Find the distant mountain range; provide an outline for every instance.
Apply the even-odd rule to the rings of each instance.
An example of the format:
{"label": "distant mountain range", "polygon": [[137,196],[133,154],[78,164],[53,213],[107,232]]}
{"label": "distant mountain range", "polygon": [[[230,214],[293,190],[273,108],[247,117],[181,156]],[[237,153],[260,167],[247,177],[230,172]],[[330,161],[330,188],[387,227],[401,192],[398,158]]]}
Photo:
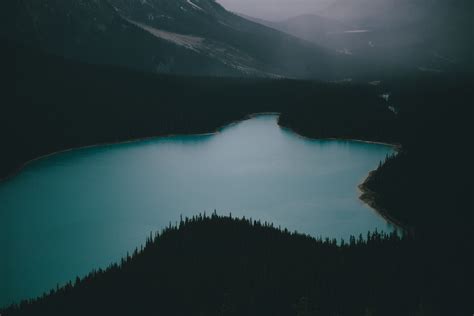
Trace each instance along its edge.
{"label": "distant mountain range", "polygon": [[227,11],[213,0],[7,0],[2,3],[0,36],[12,40],[24,42],[41,48],[47,52],[68,58],[96,64],[112,64],[149,72],[201,75],[250,76],[332,79],[345,76],[350,70],[337,54],[320,46],[245,19]]}
{"label": "distant mountain range", "polygon": [[237,15],[226,10],[214,0],[3,0],[0,12],[0,38],[16,41],[58,56],[93,64],[110,64],[146,72],[188,75],[236,76],[335,80],[360,79],[377,80],[380,75],[408,71],[433,71],[472,70],[472,23],[470,19],[472,5],[464,0],[455,0],[449,4],[436,0],[382,0],[375,2],[367,0],[344,1],[336,0],[319,15],[309,14],[278,22],[270,22]]}
{"label": "distant mountain range", "polygon": [[472,18],[474,11],[474,1],[464,0],[443,1],[437,0],[381,0],[377,1],[365,0],[346,1],[342,0],[335,0],[324,10],[315,14],[307,14],[276,22],[246,17],[256,22],[306,40],[341,54],[353,56],[355,60],[366,60],[370,67],[383,68],[390,65],[397,69],[438,72],[443,71],[473,71],[474,25]]}

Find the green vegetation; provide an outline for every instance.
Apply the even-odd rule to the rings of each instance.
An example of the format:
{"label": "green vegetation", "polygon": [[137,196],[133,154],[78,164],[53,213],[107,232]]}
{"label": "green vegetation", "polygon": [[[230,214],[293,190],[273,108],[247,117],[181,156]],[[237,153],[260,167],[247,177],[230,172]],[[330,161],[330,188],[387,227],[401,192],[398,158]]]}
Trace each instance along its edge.
{"label": "green vegetation", "polygon": [[[147,74],[110,67],[82,64],[43,54],[10,42],[4,42],[0,64],[3,70],[2,75],[11,86],[5,89],[3,105],[0,109],[0,134],[4,153],[0,158],[0,177],[10,174],[27,161],[49,153],[70,148],[94,144],[122,141],[145,137],[175,134],[211,132],[224,125],[256,112],[274,112],[289,113],[305,105],[313,108],[317,117],[326,117],[327,121],[336,123],[341,117],[363,126],[369,123],[364,113],[374,112],[369,119],[382,122],[395,117],[377,96],[373,87],[354,85],[332,84],[308,81],[229,78],[183,77]],[[329,132],[334,137],[340,136],[338,124]],[[344,111],[355,107],[360,107],[359,115],[352,116],[356,111]],[[336,106],[342,110],[335,114],[332,109]]]}
{"label": "green vegetation", "polygon": [[[473,81],[469,76],[460,74],[455,75],[443,74],[441,75],[426,75],[406,76],[402,78],[388,78],[383,86],[379,88],[379,94],[390,93],[386,106],[391,106],[397,114],[395,119],[387,118],[381,121],[382,116],[370,109],[359,113],[360,109],[357,105],[352,107],[350,117],[356,118],[361,116],[365,118],[346,122],[326,119],[313,114],[314,110],[310,107],[304,106],[281,117],[280,124],[292,127],[298,132],[310,137],[325,137],[332,134],[331,128],[337,128],[342,137],[381,141],[401,144],[401,151],[396,155],[388,158],[366,182],[365,186],[375,193],[376,204],[394,218],[411,227],[418,233],[430,239],[437,235],[443,240],[447,236],[438,232],[449,231],[448,236],[461,236],[465,238],[472,229],[473,191],[471,162],[473,153],[467,149],[473,130]],[[333,118],[347,109],[333,107]],[[325,128],[331,132],[325,134]]]}
{"label": "green vegetation", "polygon": [[[109,67],[81,64],[36,52],[7,41],[0,62],[7,83],[0,108],[0,133],[2,148],[0,176],[7,176],[32,159],[55,151],[81,146],[171,134],[208,132],[254,112],[280,111],[280,124],[309,137],[340,137],[393,142],[402,144],[401,154],[387,159],[365,184],[375,193],[374,199],[392,216],[413,228],[411,234],[403,238],[373,234],[366,241],[352,240],[343,245],[277,230],[268,225],[217,217],[186,220],[176,228],[170,228],[149,242],[143,250],[104,271],[98,271],[43,298],[1,312],[6,315],[144,314],[155,313],[174,315],[461,315],[472,313],[474,298],[468,282],[472,273],[472,155],[468,150],[472,133],[472,80],[469,76],[448,74],[384,79],[380,86],[313,82],[309,81],[158,76]],[[391,94],[388,103],[378,96],[386,91]],[[389,104],[397,114],[388,109]]]}
{"label": "green vegetation", "polygon": [[38,299],[4,311],[5,315],[143,315],[150,313],[168,315],[447,315],[462,315],[466,310],[460,297],[445,297],[439,301],[439,291],[448,285],[454,294],[459,284],[444,283],[424,267],[431,263],[418,250],[417,243],[409,237],[399,237],[395,234],[387,235],[375,232],[364,237],[352,238],[338,247],[335,240],[322,240],[276,228],[271,224],[245,219],[236,219],[213,215],[209,217],[200,215],[191,219],[184,219],[176,226],[170,226],[161,233],[149,238],[145,246],[104,271],[98,270],[81,280],[77,280]]}
{"label": "green vegetation", "polygon": [[[468,281],[473,277],[472,236],[474,222],[473,214],[472,153],[468,144],[472,143],[474,113],[472,92],[474,85],[471,77],[461,74],[439,74],[406,76],[402,78],[388,78],[379,91],[381,93],[390,92],[388,103],[396,113],[396,119],[376,134],[378,138],[365,138],[398,143],[401,144],[401,150],[395,155],[387,158],[365,182],[363,187],[369,190],[369,199],[390,218],[408,227],[408,232],[416,241],[416,249],[422,257],[414,257],[413,264],[423,264],[425,274],[432,275],[432,280],[425,282],[445,282],[445,286],[437,295],[438,300],[447,302],[451,296],[457,296],[462,302],[471,304],[465,313],[470,313],[473,309],[474,296],[472,290],[468,289]],[[313,137],[322,136],[321,128],[325,123],[322,118],[314,126],[308,118],[311,114],[311,109],[303,109],[298,115],[281,121],[292,126],[301,133]],[[461,314],[462,308],[454,303],[451,308],[439,314]],[[426,315],[437,315],[436,311],[429,311]],[[363,125],[351,130],[358,131]],[[368,128],[374,136],[375,130]]]}

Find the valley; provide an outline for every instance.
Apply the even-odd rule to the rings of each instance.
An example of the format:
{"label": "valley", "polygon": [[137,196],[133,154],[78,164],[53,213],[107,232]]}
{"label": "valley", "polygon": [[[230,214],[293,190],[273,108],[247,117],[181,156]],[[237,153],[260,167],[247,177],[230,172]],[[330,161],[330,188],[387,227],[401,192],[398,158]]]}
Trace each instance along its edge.
{"label": "valley", "polygon": [[[324,2],[319,9],[275,20],[232,12],[214,0],[5,0],[0,11],[0,64],[2,83],[0,114],[0,252],[0,315],[157,315],[466,315],[472,313],[472,253],[473,201],[471,140],[473,121],[472,3],[468,1],[410,0],[382,0],[376,4],[366,0]],[[267,16],[290,15],[275,3]],[[387,220],[403,228],[397,234]],[[383,218],[362,202],[376,208]]]}

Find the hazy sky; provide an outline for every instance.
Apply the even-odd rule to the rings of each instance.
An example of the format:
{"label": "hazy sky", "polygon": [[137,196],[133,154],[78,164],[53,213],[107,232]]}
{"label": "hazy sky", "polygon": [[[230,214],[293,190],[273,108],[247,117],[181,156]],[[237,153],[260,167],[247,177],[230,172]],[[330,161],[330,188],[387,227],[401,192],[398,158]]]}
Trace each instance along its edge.
{"label": "hazy sky", "polygon": [[252,16],[269,20],[279,20],[303,14],[314,13],[324,7],[328,3],[332,0],[217,0],[217,2],[224,6],[228,10]]}

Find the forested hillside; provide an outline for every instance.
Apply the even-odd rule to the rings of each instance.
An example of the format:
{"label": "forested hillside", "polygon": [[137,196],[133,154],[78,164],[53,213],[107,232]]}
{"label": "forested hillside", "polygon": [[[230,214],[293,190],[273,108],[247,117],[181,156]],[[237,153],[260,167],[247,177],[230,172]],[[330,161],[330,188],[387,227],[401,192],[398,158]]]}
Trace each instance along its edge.
{"label": "forested hillside", "polygon": [[[386,104],[395,113],[395,119],[379,126],[375,124],[381,117],[370,117],[371,111],[366,112],[367,123],[365,127],[355,127],[353,122],[328,122],[322,117],[312,117],[313,109],[308,105],[280,116],[280,125],[293,127],[298,132],[311,137],[324,137],[326,129],[334,128],[339,125],[343,136],[350,138],[354,132],[368,140],[380,140],[401,144],[401,151],[395,156],[390,158],[371,175],[365,184],[366,188],[378,194],[369,197],[379,209],[383,209],[394,218],[414,228],[428,240],[438,236],[437,242],[443,242],[445,235],[438,232],[447,231],[465,241],[471,236],[473,223],[472,176],[472,151],[465,146],[470,140],[473,130],[472,122],[474,117],[472,90],[474,83],[468,75],[456,74],[444,74],[430,75],[419,73],[408,76],[387,78],[378,90],[380,95],[386,94]],[[440,244],[434,243],[435,248]]]}
{"label": "forested hillside", "polygon": [[[276,228],[271,224],[252,220],[218,216],[214,214],[210,217],[200,215],[191,219],[182,219],[178,226],[171,226],[159,234],[150,237],[144,247],[105,270],[95,271],[85,278],[55,290],[41,299],[22,304],[20,309],[13,307],[4,311],[4,315],[145,315],[151,313],[171,315],[383,315],[463,315],[470,311],[463,291],[467,288],[467,280],[456,281],[439,278],[436,272],[425,268],[431,262],[410,237],[399,238],[396,234],[386,235],[375,232],[363,237],[353,237],[338,247],[335,240],[322,240]],[[451,263],[443,268],[454,269],[454,275],[462,275],[463,271]]]}
{"label": "forested hillside", "polygon": [[1,178],[11,174],[29,160],[60,150],[81,146],[171,134],[209,132],[254,112],[281,112],[279,124],[310,137],[336,137],[383,141],[402,144],[397,157],[387,159],[364,185],[372,191],[370,198],[379,208],[411,228],[405,237],[370,235],[367,242],[353,240],[339,247],[332,240],[324,242],[274,229],[265,225],[216,217],[187,220],[148,242],[144,250],[103,272],[94,272],[84,280],[78,280],[42,299],[3,311],[4,315],[125,314],[139,314],[147,310],[179,315],[267,315],[464,315],[472,312],[473,293],[469,289],[472,272],[472,155],[470,149],[473,115],[472,78],[465,74],[417,74],[384,77],[379,85],[330,83],[282,79],[278,80],[204,77],[181,77],[137,72],[110,66],[91,65],[53,56],[10,41],[3,41],[0,62],[4,81],[0,117],[0,135],[2,146],[0,161]]}
{"label": "forested hillside", "polygon": [[394,116],[370,86],[334,84],[309,81],[224,78],[182,77],[141,73],[117,68],[82,64],[37,52],[10,42],[4,42],[5,48],[2,52],[3,76],[9,86],[4,92],[5,104],[1,109],[0,125],[4,154],[1,158],[0,175],[5,176],[13,172],[25,162],[45,154],[74,147],[171,134],[211,132],[230,122],[241,119],[249,114],[259,112],[292,112],[306,104],[313,109],[315,117],[326,117],[327,121],[335,122],[334,129],[326,131],[328,136],[341,136],[339,119],[360,127],[360,133],[354,131],[353,137],[367,136],[367,126],[379,126],[373,130],[381,130]]}

